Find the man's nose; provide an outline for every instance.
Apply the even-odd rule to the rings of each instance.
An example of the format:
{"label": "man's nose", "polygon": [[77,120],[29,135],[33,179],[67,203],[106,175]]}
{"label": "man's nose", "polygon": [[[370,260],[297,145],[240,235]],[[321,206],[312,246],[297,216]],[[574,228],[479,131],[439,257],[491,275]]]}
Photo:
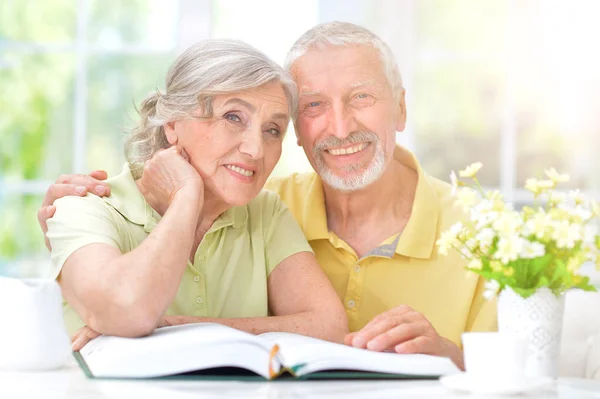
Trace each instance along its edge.
{"label": "man's nose", "polygon": [[357,124],[354,116],[350,109],[346,105],[342,103],[338,103],[333,105],[330,120],[330,128],[331,134],[341,139],[347,138],[349,134],[357,129]]}

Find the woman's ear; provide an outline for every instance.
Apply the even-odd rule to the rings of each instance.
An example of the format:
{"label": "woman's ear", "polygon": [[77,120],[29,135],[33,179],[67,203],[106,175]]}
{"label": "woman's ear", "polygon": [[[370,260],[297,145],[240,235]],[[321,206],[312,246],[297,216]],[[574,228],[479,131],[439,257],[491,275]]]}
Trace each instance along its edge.
{"label": "woman's ear", "polygon": [[163,125],[163,126],[167,140],[171,145],[176,145],[178,141],[178,137],[176,132],[175,125],[176,122],[169,122]]}

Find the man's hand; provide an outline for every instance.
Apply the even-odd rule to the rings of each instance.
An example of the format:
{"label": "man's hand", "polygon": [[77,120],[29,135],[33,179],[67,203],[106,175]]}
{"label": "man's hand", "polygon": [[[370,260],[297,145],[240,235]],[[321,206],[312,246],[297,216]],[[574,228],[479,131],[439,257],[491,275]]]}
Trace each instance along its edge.
{"label": "man's hand", "polygon": [[86,196],[88,192],[100,196],[106,196],[110,195],[110,188],[104,181],[107,177],[107,172],[99,170],[90,173],[90,175],[63,175],[58,178],[54,184],[50,186],[45,196],[41,207],[38,212],[38,221],[44,234],[46,246],[51,251],[50,243],[46,236],[47,230],[47,220],[53,216],[56,210],[53,204],[58,199],[67,196]]}
{"label": "man's hand", "polygon": [[[87,326],[84,326],[76,331],[72,338],[72,350],[76,352],[83,348],[88,342],[101,335],[103,335],[93,330]],[[157,327],[158,328],[173,325],[166,319],[170,316],[164,316],[159,323]]]}
{"label": "man's hand", "polygon": [[376,351],[392,351],[403,354],[427,354],[448,357],[460,368],[464,369],[462,351],[456,345],[447,339],[440,336],[428,320],[420,313],[405,305],[401,305],[376,317],[359,331],[349,334],[345,338],[344,343],[351,346]]}

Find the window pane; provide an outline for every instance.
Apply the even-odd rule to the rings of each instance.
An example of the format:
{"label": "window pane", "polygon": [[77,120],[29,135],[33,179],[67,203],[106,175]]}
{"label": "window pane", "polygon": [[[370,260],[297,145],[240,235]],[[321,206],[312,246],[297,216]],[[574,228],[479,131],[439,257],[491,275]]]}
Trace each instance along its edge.
{"label": "window pane", "polygon": [[494,56],[503,46],[507,14],[507,0],[488,0],[484,1],[474,0],[429,0],[416,2],[417,49],[420,53],[440,57],[447,55],[451,56],[458,54]]}
{"label": "window pane", "polygon": [[61,54],[52,55],[48,54],[26,55],[12,52],[0,52],[1,65],[0,70],[0,108],[2,112],[0,123],[0,179],[55,179],[58,174],[67,171],[71,168],[71,157],[73,93],[74,57]]}
{"label": "window pane", "polygon": [[503,114],[505,98],[503,61],[502,56],[504,28],[506,21],[506,2],[502,0],[481,2],[469,0],[448,1],[436,0],[416,3],[416,48],[413,103],[408,110],[408,116],[414,127],[417,152],[425,170],[439,178],[447,180],[450,171],[464,168],[467,164],[477,161],[484,162],[484,167],[478,175],[484,185],[499,186],[501,136],[503,128]]}
{"label": "window pane", "polygon": [[0,41],[5,40],[20,42],[32,42],[48,44],[71,44],[74,40],[76,33],[76,27],[77,9],[73,0],[1,0],[0,5]]}
{"label": "window pane", "polygon": [[88,39],[90,44],[100,46],[104,48],[118,48],[125,45],[133,45],[147,47],[158,51],[173,48],[176,43],[178,15],[179,14],[178,1],[150,0],[132,0],[128,1],[116,0],[90,0],[90,10],[88,30]]}
{"label": "window pane", "polygon": [[106,169],[111,175],[119,172],[124,161],[123,150],[123,139],[128,129],[139,121],[134,106],[138,106],[147,94],[159,88],[164,93],[164,82],[168,68],[175,56],[171,54],[163,55],[133,56],[104,56],[92,57],[89,61],[88,92],[88,150],[88,169]]}
{"label": "window pane", "polygon": [[[36,265],[32,258],[47,258],[43,235],[37,221],[37,211],[42,202],[43,196],[23,195],[8,195],[0,198],[0,242],[0,275],[7,274],[36,275]],[[39,253],[39,257],[32,256]],[[30,258],[27,262],[25,258]]]}
{"label": "window pane", "polygon": [[600,26],[597,22],[597,16],[600,12],[600,2],[580,1],[528,2],[528,7],[518,8],[520,17],[512,23],[514,34],[518,37],[512,50],[515,60],[514,75],[518,106],[518,127],[517,160],[518,184],[522,186],[527,177],[542,177],[544,168],[554,167],[560,171],[571,174],[571,181],[563,186],[584,189],[600,189],[600,179],[597,175],[600,165],[598,154],[600,150],[600,115],[597,108],[600,103],[600,56],[597,50],[597,39],[600,35]]}
{"label": "window pane", "polygon": [[503,93],[499,71],[495,71],[484,64],[472,62],[456,62],[449,64],[426,64],[418,67],[415,76],[415,92],[413,108],[408,110],[408,116],[413,121],[417,146],[417,152],[425,170],[437,177],[447,181],[450,170],[461,170],[469,163],[480,161],[484,163],[484,167],[478,175],[483,185],[499,186],[500,151],[500,138],[502,127],[502,103]]}

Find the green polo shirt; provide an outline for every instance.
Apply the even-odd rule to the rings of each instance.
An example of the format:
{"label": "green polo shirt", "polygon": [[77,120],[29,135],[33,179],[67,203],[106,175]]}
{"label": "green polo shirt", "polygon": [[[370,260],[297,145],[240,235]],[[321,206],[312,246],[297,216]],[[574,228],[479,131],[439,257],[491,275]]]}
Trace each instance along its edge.
{"label": "green polo shirt", "polygon": [[[193,263],[189,262],[184,274],[177,294],[166,314],[227,318],[268,316],[267,278],[282,260],[298,252],[312,251],[295,219],[276,194],[268,191],[263,191],[246,206],[233,207],[221,215],[205,235],[198,248]],[[94,243],[104,243],[119,249],[123,253],[133,250],[149,235],[161,217],[145,200],[138,189],[126,165],[121,174],[107,181],[111,188],[111,196],[104,199],[90,194],[85,197],[65,197],[55,201],[56,213],[48,222],[48,237],[52,246],[50,278],[57,278],[64,263],[72,253],[86,245]],[[70,334],[85,324],[65,301],[64,306],[65,321]]]}

